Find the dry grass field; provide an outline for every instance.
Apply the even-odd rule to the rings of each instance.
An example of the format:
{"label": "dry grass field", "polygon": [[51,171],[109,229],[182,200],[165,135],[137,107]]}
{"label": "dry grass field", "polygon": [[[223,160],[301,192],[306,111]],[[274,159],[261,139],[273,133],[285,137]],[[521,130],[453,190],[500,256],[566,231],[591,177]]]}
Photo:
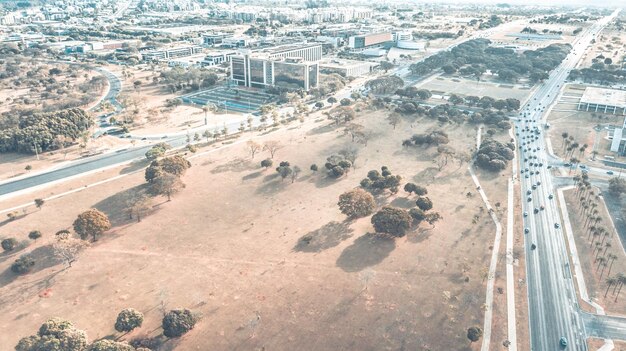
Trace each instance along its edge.
{"label": "dry grass field", "polygon": [[[479,344],[470,345],[465,335],[468,326],[483,325],[484,280],[495,229],[467,173],[467,164],[454,160],[439,172],[432,161],[434,150],[402,148],[401,141],[414,133],[440,128],[433,121],[402,122],[394,131],[381,112],[365,112],[356,119],[373,135],[366,146],[353,144],[341,130],[322,122],[312,129],[294,126],[258,138],[258,142],[277,139],[285,146],[279,150],[273,162],[288,161],[304,169],[296,181],[281,181],[273,169],[265,170],[258,166],[265,153],[251,159],[243,142],[192,159],[192,167],[182,179],[188,186],[169,203],[159,197],[154,203],[153,213],[138,223],[128,219],[123,209],[124,198],[144,184],[141,172],[54,200],[18,220],[0,223],[0,236],[25,240],[29,230],[40,229],[45,236],[18,253],[0,255],[0,327],[13,332],[0,334],[0,345],[14,345],[20,337],[33,333],[44,320],[53,316],[65,317],[87,332],[91,341],[114,333],[114,318],[122,308],[133,307],[146,314],[145,326],[123,338],[159,335],[163,308],[187,307],[203,316],[193,332],[165,344],[164,350],[399,350],[478,350]],[[435,210],[445,218],[433,227],[424,223],[404,237],[394,240],[375,236],[368,217],[348,222],[335,205],[340,193],[356,187],[369,170],[385,165],[408,181],[427,186]],[[50,244],[55,231],[70,227],[77,214],[93,206],[108,214],[114,227],[83,253],[69,270],[50,257]],[[345,148],[357,148],[356,168],[338,181],[308,170],[311,164],[323,165],[327,157]],[[449,125],[441,127],[450,134],[450,147],[462,154],[474,147],[475,128]],[[492,203],[501,202],[503,212],[506,206],[506,175],[479,174]],[[31,252],[39,259],[33,273],[16,278],[7,267],[23,252]],[[378,207],[387,204],[408,208],[415,199],[401,191],[396,195],[376,196]],[[493,333],[494,343],[503,343],[506,320],[496,316]],[[509,139],[504,133],[497,138]]]}
{"label": "dry grass field", "polygon": [[499,99],[514,98],[523,101],[530,95],[530,89],[523,86],[493,82],[472,80],[463,78],[452,78],[443,76],[439,76],[434,79],[425,80],[423,83],[418,84],[419,88],[430,90],[434,94],[456,94],[462,96],[489,96],[495,99]]}

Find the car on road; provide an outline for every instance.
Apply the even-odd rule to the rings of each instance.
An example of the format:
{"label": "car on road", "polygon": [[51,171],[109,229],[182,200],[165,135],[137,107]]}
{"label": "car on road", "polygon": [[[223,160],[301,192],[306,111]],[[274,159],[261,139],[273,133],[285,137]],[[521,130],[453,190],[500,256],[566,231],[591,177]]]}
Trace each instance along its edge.
{"label": "car on road", "polygon": [[579,164],[579,167],[582,169],[586,169],[587,167],[587,166],[583,164]]}
{"label": "car on road", "polygon": [[551,199],[553,199],[554,195],[553,197],[553,194],[549,194],[548,198]]}
{"label": "car on road", "polygon": [[540,207],[540,210],[544,210],[545,208],[542,204]]}
{"label": "car on road", "polygon": [[529,178],[529,174],[527,174],[526,173],[525,178]]}
{"label": "car on road", "polygon": [[525,228],[524,231],[527,235],[528,234],[530,230],[528,229],[530,228]]}
{"label": "car on road", "polygon": [[614,173],[614,172],[609,170],[609,171],[606,172],[606,174],[611,175],[615,174]]}
{"label": "car on road", "polygon": [[541,182],[539,181],[535,184],[538,186],[542,185],[541,184]]}
{"label": "car on road", "polygon": [[532,185],[532,189],[535,190],[537,189],[537,186],[536,185]]}
{"label": "car on road", "polygon": [[559,223],[555,223],[555,225],[554,225],[556,229],[559,229],[560,228],[560,224]]}
{"label": "car on road", "polygon": [[565,337],[561,337],[559,341],[560,346],[562,347],[566,347],[567,345],[567,339]]}
{"label": "car on road", "polygon": [[532,200],[531,196],[530,198],[529,196],[527,199],[528,202],[531,202]]}
{"label": "car on road", "polygon": [[531,195],[532,193],[531,189],[530,191],[529,189],[527,192],[527,195]]}
{"label": "car on road", "polygon": [[535,214],[539,213],[539,209],[538,208],[534,208],[534,214]]}
{"label": "car on road", "polygon": [[527,217],[528,215],[527,211],[526,213],[525,211],[523,214],[524,217]]}

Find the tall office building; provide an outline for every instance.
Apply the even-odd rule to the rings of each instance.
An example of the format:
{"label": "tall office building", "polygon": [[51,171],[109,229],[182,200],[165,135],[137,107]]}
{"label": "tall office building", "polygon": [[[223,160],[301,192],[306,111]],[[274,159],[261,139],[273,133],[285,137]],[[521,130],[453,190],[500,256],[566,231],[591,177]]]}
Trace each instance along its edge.
{"label": "tall office building", "polygon": [[256,88],[266,88],[272,86],[281,87],[291,90],[302,89],[306,91],[317,86],[319,81],[319,61],[322,56],[322,48],[320,44],[306,44],[304,45],[286,45],[263,50],[259,52],[245,51],[231,58],[231,80],[239,85]]}

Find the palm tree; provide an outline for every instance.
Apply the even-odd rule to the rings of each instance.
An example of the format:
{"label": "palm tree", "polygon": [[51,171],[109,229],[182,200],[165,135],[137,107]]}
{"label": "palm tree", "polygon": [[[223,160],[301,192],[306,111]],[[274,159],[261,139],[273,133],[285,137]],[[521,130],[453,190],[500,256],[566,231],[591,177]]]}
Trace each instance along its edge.
{"label": "palm tree", "polygon": [[605,247],[604,251],[603,256],[606,256],[606,254],[609,248],[612,246],[610,242],[606,242],[604,245]]}
{"label": "palm tree", "polygon": [[619,284],[619,288],[616,295],[614,302],[617,302],[617,300],[619,296],[622,286],[626,283],[626,276],[620,273],[618,276]]}
{"label": "palm tree", "polygon": [[610,272],[612,268],[612,266],[614,262],[618,257],[617,256],[613,254],[609,254],[608,257],[609,262],[610,260],[608,275],[610,275]]}
{"label": "palm tree", "polygon": [[618,283],[618,279],[614,277],[610,277],[610,276],[606,278],[605,283],[607,284],[607,288],[605,292],[604,298],[606,298],[607,295],[609,290],[613,285]]}
{"label": "palm tree", "polygon": [[594,242],[596,238],[596,237],[600,236],[600,233],[598,231],[594,231],[593,234],[592,240],[590,246],[590,247],[593,246]]}
{"label": "palm tree", "polygon": [[565,143],[569,135],[567,132],[563,132],[561,136],[562,136],[562,144],[566,144]]}
{"label": "palm tree", "polygon": [[602,269],[600,273],[600,279],[602,278],[603,274],[604,271],[607,266],[607,263],[605,258],[604,257],[600,257],[599,261],[599,265],[598,268],[602,267]]}
{"label": "palm tree", "polygon": [[202,110],[204,113],[204,121],[205,127],[208,123],[207,114],[209,110],[208,106],[204,106],[203,105]]}
{"label": "palm tree", "polygon": [[599,257],[598,257],[600,252],[601,252],[602,245],[603,244],[598,241],[599,242],[595,242],[594,253],[595,251],[595,257],[594,262],[599,261]]}

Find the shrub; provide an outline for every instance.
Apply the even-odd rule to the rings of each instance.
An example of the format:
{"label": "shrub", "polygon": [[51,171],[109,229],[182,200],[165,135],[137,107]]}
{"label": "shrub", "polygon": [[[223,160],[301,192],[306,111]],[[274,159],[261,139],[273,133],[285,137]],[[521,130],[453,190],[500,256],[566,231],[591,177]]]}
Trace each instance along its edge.
{"label": "shrub", "polygon": [[42,233],[38,230],[32,230],[28,235],[28,236],[31,240],[35,240],[39,239],[42,235]]}
{"label": "shrub", "polygon": [[17,246],[18,245],[18,241],[14,238],[9,238],[2,240],[2,242],[0,244],[4,250],[5,251],[10,251],[14,250]]}
{"label": "shrub", "polygon": [[268,168],[272,167],[273,163],[273,161],[272,160],[268,158],[261,161],[261,167]]}
{"label": "shrub", "polygon": [[24,274],[28,273],[32,269],[35,264],[35,262],[33,258],[27,255],[26,255],[17,259],[11,266],[11,271],[17,274]]}
{"label": "shrub", "polygon": [[175,337],[179,337],[193,329],[197,320],[190,310],[186,309],[176,309],[168,312],[164,317],[162,323],[162,327],[164,331],[164,335],[169,338]]}

